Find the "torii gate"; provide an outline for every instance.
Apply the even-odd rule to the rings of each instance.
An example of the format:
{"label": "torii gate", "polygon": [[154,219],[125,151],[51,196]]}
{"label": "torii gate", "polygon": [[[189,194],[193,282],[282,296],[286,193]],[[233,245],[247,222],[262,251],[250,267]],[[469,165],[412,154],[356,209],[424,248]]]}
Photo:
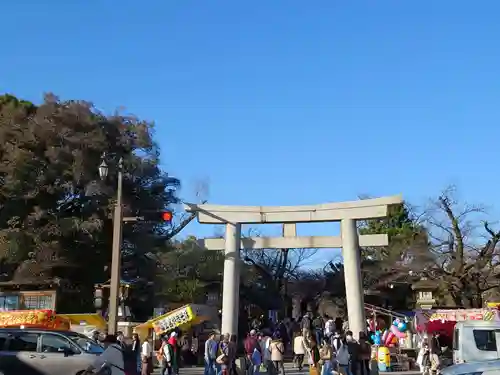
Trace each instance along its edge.
{"label": "torii gate", "polygon": [[[301,206],[229,206],[205,204],[185,204],[185,211],[196,213],[200,224],[226,224],[225,238],[208,238],[199,241],[199,245],[208,250],[225,250],[223,283],[222,332],[236,335],[238,330],[239,278],[240,249],[323,248],[342,248],[344,266],[349,326],[357,338],[359,332],[367,330],[364,309],[364,294],[361,273],[359,246],[365,247],[388,246],[388,238],[386,234],[364,235],[358,236],[356,221],[386,217],[388,213],[388,206],[402,203],[402,196],[387,197],[346,202]],[[324,236],[296,237],[296,223],[325,222],[336,222],[341,221],[341,236]],[[283,237],[268,238],[257,237],[241,238],[241,224],[262,224],[264,223],[283,223]]]}

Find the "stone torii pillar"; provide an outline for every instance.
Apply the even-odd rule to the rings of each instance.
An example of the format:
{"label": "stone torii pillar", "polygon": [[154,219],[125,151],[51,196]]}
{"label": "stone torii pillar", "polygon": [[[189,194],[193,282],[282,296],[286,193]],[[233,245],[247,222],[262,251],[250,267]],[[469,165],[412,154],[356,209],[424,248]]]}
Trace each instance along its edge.
{"label": "stone torii pillar", "polygon": [[239,299],[240,265],[240,252],[241,230],[241,224],[237,223],[226,223],[224,254],[225,252],[224,262],[223,285],[222,312],[222,333],[238,334]]}
{"label": "stone torii pillar", "polygon": [[[387,235],[380,234],[359,236],[357,232],[356,221],[388,216],[387,211],[389,205],[402,203],[402,196],[389,197],[347,202],[305,206],[281,206],[277,207],[200,205],[186,204],[185,207],[187,212],[196,212],[199,223],[226,224],[225,239],[209,238],[198,241],[199,245],[209,250],[225,250],[223,286],[222,333],[237,334],[238,326],[239,285],[240,249],[326,248],[342,248],[344,267],[349,325],[355,337],[367,329],[364,311],[364,297],[361,272],[359,247],[387,246],[388,240]],[[327,236],[297,237],[295,224],[313,222],[334,222],[341,221],[341,236]],[[253,237],[241,239],[241,224],[261,224],[264,223],[283,223],[283,237],[270,238],[262,237]]]}

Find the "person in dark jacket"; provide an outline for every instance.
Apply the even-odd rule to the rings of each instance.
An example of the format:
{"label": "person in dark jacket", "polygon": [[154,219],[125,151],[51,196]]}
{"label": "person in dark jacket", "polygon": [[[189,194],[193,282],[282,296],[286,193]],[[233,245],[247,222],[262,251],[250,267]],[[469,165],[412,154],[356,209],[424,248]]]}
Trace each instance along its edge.
{"label": "person in dark jacket", "polygon": [[318,315],[313,321],[312,324],[317,344],[318,343],[322,343],[323,341],[324,321],[322,317]]}
{"label": "person in dark jacket", "polygon": [[308,339],[311,335],[312,324],[312,320],[311,318],[312,314],[311,312],[307,312],[303,317],[301,321],[301,327],[302,333],[305,339]]}
{"label": "person in dark jacket", "polygon": [[440,336],[440,332],[434,332],[431,341],[430,351],[434,354],[439,355],[437,356],[441,355],[441,348],[442,346]]}
{"label": "person in dark jacket", "polygon": [[141,366],[141,344],[140,339],[137,333],[132,334],[132,343],[130,347],[131,354],[130,362],[129,364],[127,360],[125,364],[125,369],[127,374],[139,374]]}
{"label": "person in dark jacket", "polygon": [[350,358],[349,368],[350,367],[351,374],[358,374],[358,370],[360,367],[360,354],[361,350],[359,342],[354,339],[352,331],[348,330],[350,331],[346,331],[346,341]]}

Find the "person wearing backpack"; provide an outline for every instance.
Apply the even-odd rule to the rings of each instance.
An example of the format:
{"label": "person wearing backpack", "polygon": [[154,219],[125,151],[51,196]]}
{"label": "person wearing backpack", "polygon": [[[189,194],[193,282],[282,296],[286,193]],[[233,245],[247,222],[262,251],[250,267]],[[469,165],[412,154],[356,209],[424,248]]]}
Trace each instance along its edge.
{"label": "person wearing backpack", "polygon": [[161,365],[161,375],[172,375],[172,371],[174,358],[174,353],[172,348],[168,341],[167,337],[164,336],[162,339],[162,343],[160,348],[157,354],[158,354],[157,358]]}

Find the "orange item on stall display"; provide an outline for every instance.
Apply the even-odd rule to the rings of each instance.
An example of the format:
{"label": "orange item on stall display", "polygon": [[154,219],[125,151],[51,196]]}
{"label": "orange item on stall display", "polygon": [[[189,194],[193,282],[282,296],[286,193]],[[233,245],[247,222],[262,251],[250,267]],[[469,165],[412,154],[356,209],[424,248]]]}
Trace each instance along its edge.
{"label": "orange item on stall display", "polygon": [[70,327],[68,320],[60,317],[57,317],[54,311],[50,310],[18,310],[0,313],[0,327],[6,328],[9,327],[33,327],[63,330],[68,330]]}

